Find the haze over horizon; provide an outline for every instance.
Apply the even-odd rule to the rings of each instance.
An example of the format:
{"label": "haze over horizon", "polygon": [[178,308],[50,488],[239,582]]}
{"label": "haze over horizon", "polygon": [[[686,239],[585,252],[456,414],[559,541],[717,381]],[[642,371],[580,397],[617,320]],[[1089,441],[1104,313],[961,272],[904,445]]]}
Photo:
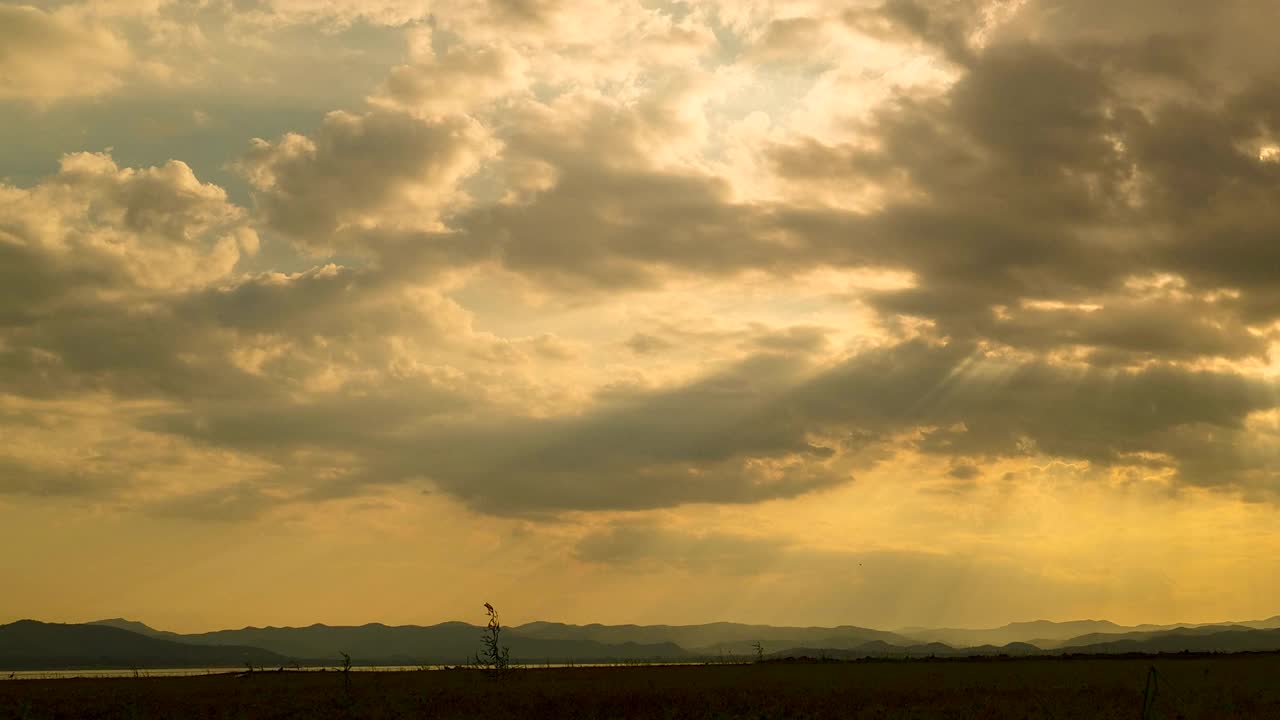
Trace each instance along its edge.
{"label": "haze over horizon", "polygon": [[248,626],[481,623],[491,601],[509,626],[540,619],[593,623],[992,628],[1014,621],[1103,619],[1126,625],[1265,619],[1280,612],[1280,354],[1280,56],[1273,51],[1280,4],[1178,0],[683,0],[0,0],[0,578],[0,620],[87,621],[121,616],[177,633]]}

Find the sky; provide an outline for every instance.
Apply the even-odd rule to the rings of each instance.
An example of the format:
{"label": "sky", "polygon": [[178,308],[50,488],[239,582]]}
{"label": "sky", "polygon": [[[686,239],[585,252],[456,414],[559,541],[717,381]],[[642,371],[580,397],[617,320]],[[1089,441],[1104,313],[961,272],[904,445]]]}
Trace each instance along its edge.
{"label": "sky", "polygon": [[978,627],[1039,618],[1171,623],[1253,619],[1280,613],[1280,357],[1280,57],[1273,50],[1280,5],[1240,0],[191,0],[0,0],[0,578],[0,621],[129,618],[180,632],[250,625],[481,622],[491,601],[509,624],[527,621]]}

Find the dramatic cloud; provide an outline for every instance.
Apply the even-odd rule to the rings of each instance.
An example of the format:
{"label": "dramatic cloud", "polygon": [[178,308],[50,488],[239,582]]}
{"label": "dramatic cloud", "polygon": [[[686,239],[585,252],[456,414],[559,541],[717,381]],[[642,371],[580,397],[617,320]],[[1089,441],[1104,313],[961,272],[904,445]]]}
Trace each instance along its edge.
{"label": "dramatic cloud", "polygon": [[[467,538],[472,556],[431,555],[429,576],[464,576],[474,558],[531,544],[554,549],[556,568],[533,553],[503,580],[519,588],[536,568],[559,581],[587,572],[596,582],[581,602],[717,614],[748,597],[779,617],[778,587],[813,593],[815,617],[847,612],[895,623],[988,619],[983,587],[1012,587],[999,612],[1036,614],[1035,597],[1056,596],[1061,612],[1117,611],[1242,608],[1201,589],[1221,580],[1202,548],[1230,545],[1235,569],[1268,547],[1249,545],[1280,496],[1280,367],[1272,352],[1280,338],[1280,64],[1270,42],[1276,12],[1250,3],[969,0],[642,2],[638,0],[214,0],[207,2],[71,0],[35,6],[0,2],[0,128],[8,137],[0,196],[0,523],[35,511],[138,526],[137,543],[177,530],[206,538],[264,528],[307,542],[348,521],[381,539],[385,578],[402,578],[419,548]],[[688,609],[663,595],[702,572],[731,587]],[[1116,553],[1143,538],[1191,584],[1148,573],[1136,584],[1147,558]],[[281,543],[281,551],[317,579],[321,562]],[[1198,546],[1166,530],[1183,523],[1200,529]],[[1118,559],[1112,576],[1071,563]],[[966,597],[949,610],[939,598],[958,586]],[[39,547],[50,532],[24,521]]]}

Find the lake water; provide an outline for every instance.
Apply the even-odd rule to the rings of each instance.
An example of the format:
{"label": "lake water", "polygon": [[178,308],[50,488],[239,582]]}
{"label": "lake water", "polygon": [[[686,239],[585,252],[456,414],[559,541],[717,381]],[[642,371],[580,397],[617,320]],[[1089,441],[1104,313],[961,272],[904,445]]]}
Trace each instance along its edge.
{"label": "lake water", "polygon": [[[244,666],[224,668],[184,668],[162,669],[94,669],[11,671],[0,671],[0,680],[84,678],[172,677],[200,676],[222,674],[235,674],[247,672]],[[388,672],[418,670],[420,666],[376,666],[360,667],[354,666],[350,669],[354,672]],[[287,668],[289,672],[305,672],[342,671],[339,667],[310,667],[301,669]],[[265,668],[254,671],[267,673],[275,672],[277,668]],[[423,669],[440,669],[446,666],[423,666]]]}
{"label": "lake water", "polygon": [[[137,669],[89,669],[65,670],[0,671],[0,680],[45,679],[158,677],[184,677],[226,674],[239,674],[247,671],[242,667],[213,668]],[[658,665],[700,665],[705,663],[673,662],[655,663],[548,663],[512,664],[513,668],[533,669],[540,668],[590,667],[619,667],[649,664]],[[426,665],[422,666],[352,666],[351,672],[398,672],[424,670],[438,670],[459,666],[453,665]],[[286,668],[286,672],[342,672],[339,666],[323,667]],[[262,668],[254,671],[265,673],[276,672],[276,668]]]}

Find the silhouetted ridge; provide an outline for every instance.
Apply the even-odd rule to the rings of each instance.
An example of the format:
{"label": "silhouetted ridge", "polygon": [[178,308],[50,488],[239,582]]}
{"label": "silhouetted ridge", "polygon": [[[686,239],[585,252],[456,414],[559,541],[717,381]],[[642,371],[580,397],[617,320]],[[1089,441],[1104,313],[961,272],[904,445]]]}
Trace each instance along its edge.
{"label": "silhouetted ridge", "polygon": [[288,663],[289,659],[281,655],[257,648],[232,645],[213,647],[185,644],[157,638],[102,624],[52,624],[29,620],[23,620],[0,627],[0,668],[13,669],[170,667],[240,667],[246,664],[279,666]]}
{"label": "silhouetted ridge", "polygon": [[[985,630],[910,628],[894,633],[854,626],[825,627],[779,627],[721,622],[698,625],[575,625],[552,622],[535,622],[508,628],[502,637],[515,663],[618,661],[745,660],[755,657],[754,643],[762,643],[767,657],[864,658],[999,656],[1183,652],[1280,651],[1280,615],[1265,620],[1213,625],[1121,626],[1107,621],[1087,620],[1058,623],[1046,621],[1022,622]],[[355,664],[382,665],[461,664],[471,661],[480,647],[481,626],[449,621],[431,626],[391,626],[378,622],[357,626],[330,626],[319,622],[305,627],[256,627],[183,635],[155,629],[138,621],[115,618],[84,625],[58,625],[26,620],[0,627],[0,668],[212,666],[281,665],[295,661],[305,665],[334,665],[345,651]],[[923,638],[957,635],[964,643]],[[1015,640],[971,642],[985,638],[1000,640],[1011,635],[1021,636]]]}

